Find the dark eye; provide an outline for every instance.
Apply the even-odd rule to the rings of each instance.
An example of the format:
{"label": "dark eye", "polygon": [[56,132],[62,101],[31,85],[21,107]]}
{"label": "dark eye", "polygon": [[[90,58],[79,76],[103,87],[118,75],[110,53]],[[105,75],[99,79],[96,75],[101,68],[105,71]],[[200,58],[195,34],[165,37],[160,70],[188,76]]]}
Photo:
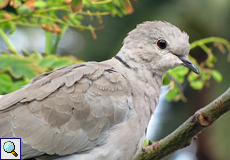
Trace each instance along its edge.
{"label": "dark eye", "polygon": [[159,48],[164,49],[167,47],[167,42],[165,40],[161,39],[162,40],[158,40],[157,44]]}

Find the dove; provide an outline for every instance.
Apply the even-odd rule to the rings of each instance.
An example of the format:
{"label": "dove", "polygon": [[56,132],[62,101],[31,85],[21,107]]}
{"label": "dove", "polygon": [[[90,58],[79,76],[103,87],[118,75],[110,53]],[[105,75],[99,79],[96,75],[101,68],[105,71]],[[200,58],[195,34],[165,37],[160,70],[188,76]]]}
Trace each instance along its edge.
{"label": "dove", "polygon": [[73,159],[82,160],[131,160],[134,156],[140,152],[145,136],[149,121],[155,110],[161,90],[163,76],[165,72],[178,66],[184,66],[199,74],[199,69],[188,58],[190,47],[189,40],[189,36],[173,25],[167,22],[155,21],[148,21],[138,25],[129,33],[123,42],[123,45],[117,55],[108,60],[100,62],[88,62],[67,66],[39,75],[32,79],[30,83],[19,90],[2,96],[0,99],[0,138],[21,138],[21,153],[22,159],[34,158],[37,159],[58,159],[69,160]]}

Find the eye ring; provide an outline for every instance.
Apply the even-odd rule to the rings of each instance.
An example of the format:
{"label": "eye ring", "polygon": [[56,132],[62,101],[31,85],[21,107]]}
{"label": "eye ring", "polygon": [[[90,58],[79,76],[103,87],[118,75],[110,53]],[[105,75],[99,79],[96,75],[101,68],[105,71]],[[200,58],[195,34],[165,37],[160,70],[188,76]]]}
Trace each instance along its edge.
{"label": "eye ring", "polygon": [[164,39],[160,39],[159,41],[158,39],[157,46],[161,49],[165,49],[167,47],[167,43]]}

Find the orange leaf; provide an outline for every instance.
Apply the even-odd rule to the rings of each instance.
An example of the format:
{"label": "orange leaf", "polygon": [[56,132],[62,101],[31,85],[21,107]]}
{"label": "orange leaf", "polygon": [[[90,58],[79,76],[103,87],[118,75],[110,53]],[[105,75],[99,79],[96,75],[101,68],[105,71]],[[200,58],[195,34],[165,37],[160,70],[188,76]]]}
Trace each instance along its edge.
{"label": "orange leaf", "polygon": [[82,0],[72,0],[71,5],[71,9],[73,13],[74,13],[78,12],[82,10],[83,4]]}
{"label": "orange leaf", "polygon": [[11,6],[16,9],[17,8],[22,4],[17,2],[17,0],[15,3],[15,0],[10,0],[10,6]]}
{"label": "orange leaf", "polygon": [[73,0],[65,0],[64,3],[65,4],[70,5],[72,1]]}
{"label": "orange leaf", "polygon": [[9,2],[9,0],[2,0],[4,1],[1,0],[0,3],[0,9],[4,8],[5,7],[6,7]]}
{"label": "orange leaf", "polygon": [[53,33],[58,34],[60,34],[62,31],[58,25],[54,23],[52,25],[53,29]]}
{"label": "orange leaf", "polygon": [[125,9],[127,14],[132,14],[134,10],[129,0],[126,0],[125,3],[124,7],[125,5]]}
{"label": "orange leaf", "polygon": [[67,16],[63,16],[63,19],[68,20],[69,20],[69,17]]}
{"label": "orange leaf", "polygon": [[12,18],[10,14],[6,12],[5,12],[2,17],[4,18],[2,19],[11,19]]}
{"label": "orange leaf", "polygon": [[103,21],[102,17],[98,17],[98,20],[101,25],[103,22]]}
{"label": "orange leaf", "polygon": [[25,8],[31,9],[33,12],[35,10],[34,6],[35,2],[35,0],[29,0],[24,4],[25,6]]}
{"label": "orange leaf", "polygon": [[15,51],[11,48],[9,48],[7,49],[11,52],[13,52]]}
{"label": "orange leaf", "polygon": [[95,30],[94,29],[92,30],[91,31],[94,39],[97,39],[97,36]]}
{"label": "orange leaf", "polygon": [[45,24],[43,24],[41,25],[43,30],[48,31],[53,31],[53,29],[49,26]]}

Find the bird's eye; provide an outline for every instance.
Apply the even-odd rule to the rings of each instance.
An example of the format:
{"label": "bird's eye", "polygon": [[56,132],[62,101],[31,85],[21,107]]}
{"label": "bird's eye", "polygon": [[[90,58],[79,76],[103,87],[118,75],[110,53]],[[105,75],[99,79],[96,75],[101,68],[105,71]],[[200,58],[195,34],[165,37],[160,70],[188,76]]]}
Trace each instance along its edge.
{"label": "bird's eye", "polygon": [[167,42],[165,40],[161,39],[162,40],[158,40],[157,44],[159,48],[164,49],[167,47]]}

